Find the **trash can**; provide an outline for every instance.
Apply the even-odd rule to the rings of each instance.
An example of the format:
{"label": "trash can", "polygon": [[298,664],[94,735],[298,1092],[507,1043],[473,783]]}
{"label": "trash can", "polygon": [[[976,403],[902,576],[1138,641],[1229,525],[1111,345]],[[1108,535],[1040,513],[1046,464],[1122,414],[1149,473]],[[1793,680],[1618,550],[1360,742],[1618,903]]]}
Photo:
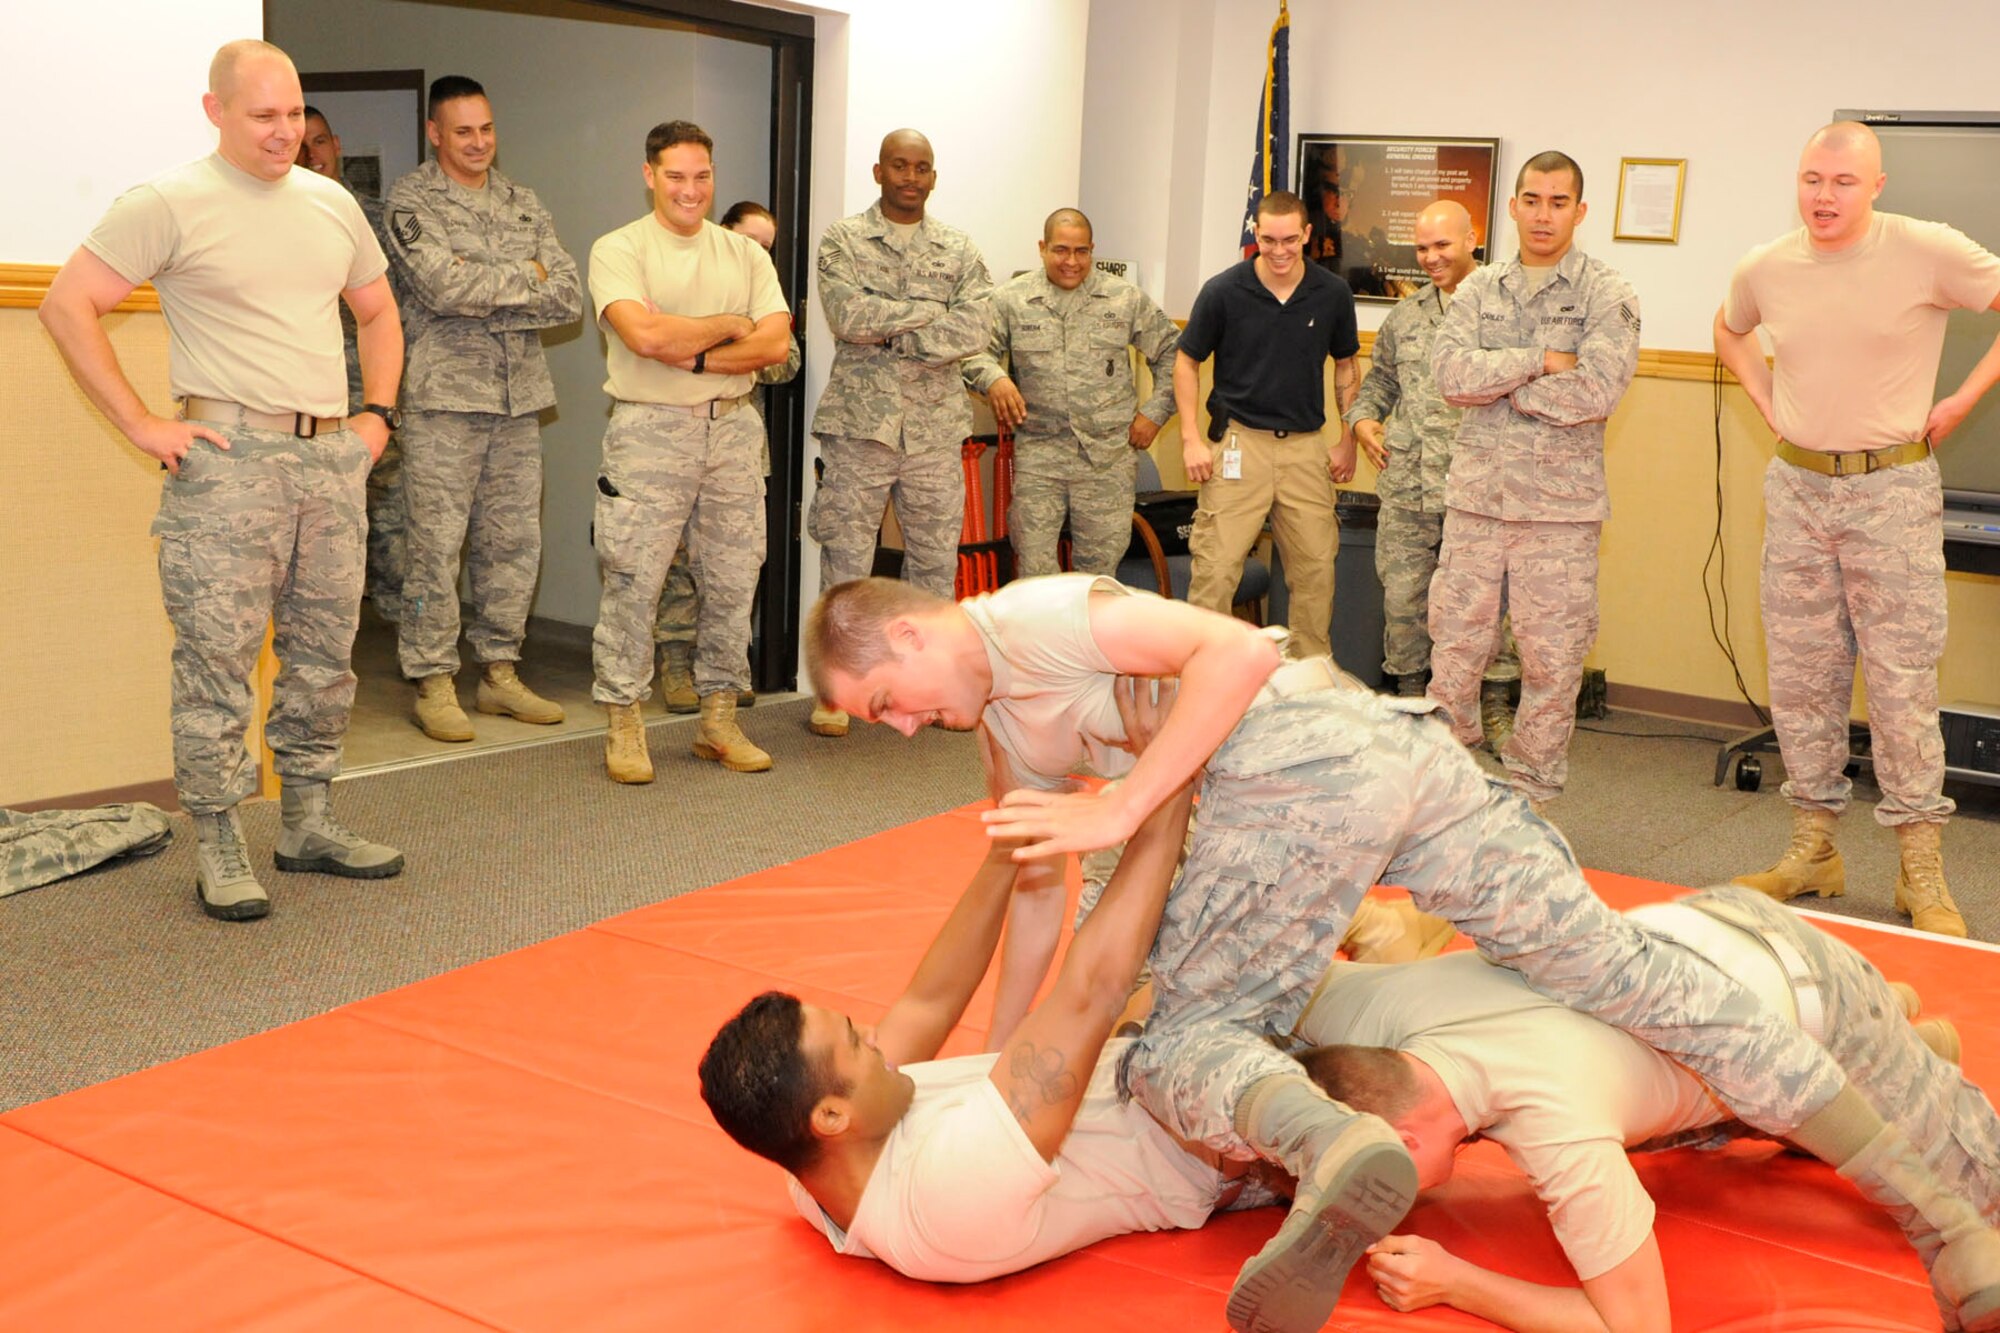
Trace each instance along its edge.
{"label": "trash can", "polygon": [[[1371,688],[1381,683],[1385,621],[1382,586],[1376,570],[1374,551],[1380,502],[1373,493],[1341,491],[1338,496],[1339,548],[1335,564],[1335,591],[1329,638],[1335,663]],[[1282,558],[1274,549],[1268,623],[1289,623],[1288,590],[1284,582]]]}

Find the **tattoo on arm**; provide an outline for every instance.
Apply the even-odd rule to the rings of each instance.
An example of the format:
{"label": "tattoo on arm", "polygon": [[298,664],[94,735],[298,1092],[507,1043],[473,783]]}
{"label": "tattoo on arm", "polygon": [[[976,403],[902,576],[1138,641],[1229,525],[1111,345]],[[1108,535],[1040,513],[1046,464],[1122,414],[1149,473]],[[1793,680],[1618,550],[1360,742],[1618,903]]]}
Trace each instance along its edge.
{"label": "tattoo on arm", "polygon": [[1040,1108],[1064,1102],[1076,1094],[1077,1083],[1074,1075],[1068,1071],[1064,1052],[1053,1048],[1038,1048],[1031,1043],[1021,1043],[1011,1051],[1009,1069],[1012,1085],[1008,1103],[1016,1116],[1025,1126]]}

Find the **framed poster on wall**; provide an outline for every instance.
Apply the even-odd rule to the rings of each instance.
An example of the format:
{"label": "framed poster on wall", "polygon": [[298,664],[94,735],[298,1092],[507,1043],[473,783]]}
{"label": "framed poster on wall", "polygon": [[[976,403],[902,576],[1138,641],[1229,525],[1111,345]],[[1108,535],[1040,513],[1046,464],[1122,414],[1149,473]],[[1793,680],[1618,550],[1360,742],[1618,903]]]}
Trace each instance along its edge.
{"label": "framed poster on wall", "polygon": [[1298,136],[1296,176],[1312,230],[1307,246],[1308,257],[1344,277],[1360,302],[1393,303],[1428,281],[1415,259],[1414,226],[1418,213],[1435,200],[1451,198],[1464,205],[1472,217],[1477,258],[1485,262],[1494,223],[1498,140],[1494,138],[1438,138],[1302,134]]}

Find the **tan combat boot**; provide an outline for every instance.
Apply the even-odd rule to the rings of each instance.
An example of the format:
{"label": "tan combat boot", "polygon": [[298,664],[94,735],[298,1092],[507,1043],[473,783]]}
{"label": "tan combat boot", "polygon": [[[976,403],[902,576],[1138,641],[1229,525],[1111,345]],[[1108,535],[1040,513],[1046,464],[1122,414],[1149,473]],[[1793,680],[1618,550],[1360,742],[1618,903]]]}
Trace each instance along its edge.
{"label": "tan combat boot", "polygon": [[741,731],[735,719],[737,703],[734,691],[722,691],[703,696],[700,701],[701,720],[692,748],[696,757],[720,761],[725,768],[738,772],[760,772],[772,768],[771,756],[748,740]]}
{"label": "tan combat boot", "polygon": [[694,646],[691,642],[670,640],[661,644],[660,690],[664,709],[668,714],[691,714],[699,711],[700,703],[692,676]]}
{"label": "tan combat boot", "polygon": [[1960,1064],[1962,1055],[1962,1039],[1955,1025],[1948,1018],[1934,1017],[1914,1023],[1913,1028],[1920,1040],[1936,1055],[1954,1065]]}
{"label": "tan combat boot", "polygon": [[1505,681],[1484,681],[1481,686],[1480,699],[1480,715],[1482,732],[1489,750],[1497,757],[1513,734],[1515,721],[1515,712],[1509,698],[1509,687]]}
{"label": "tan combat boot", "polygon": [[281,791],[282,825],[273,857],[280,871],[319,873],[362,879],[388,878],[400,874],[406,859],[396,848],[374,842],[348,829],[335,818],[330,807],[330,783],[285,778]]}
{"label": "tan combat boot", "polygon": [[1765,871],[1735,877],[1731,883],[1748,887],[1782,902],[1810,892],[1823,898],[1843,896],[1845,889],[1844,863],[1831,838],[1838,814],[1824,809],[1794,806],[1791,842],[1777,863]]}
{"label": "tan combat boot", "polygon": [[475,707],[481,713],[511,717],[522,722],[539,725],[551,725],[563,722],[565,714],[562,706],[535,693],[520,680],[514,662],[501,661],[486,664],[477,689]]}
{"label": "tan combat boot", "polygon": [[606,765],[610,777],[619,783],[644,784],[655,780],[639,703],[606,705],[609,723],[606,735]]}
{"label": "tan combat boot", "polygon": [[413,719],[425,735],[434,740],[449,742],[466,742],[474,739],[474,731],[456,696],[454,676],[448,674],[438,674],[418,680]]}
{"label": "tan combat boot", "polygon": [[1408,899],[1384,901],[1364,897],[1340,946],[1355,963],[1406,963],[1433,956],[1444,949],[1457,934],[1452,924],[1422,912]]}
{"label": "tan combat boot", "polygon": [[1921,931],[1962,938],[1967,937],[1967,928],[1947,888],[1941,862],[1940,843],[1941,825],[1934,822],[1921,822],[1895,826],[1900,848],[1900,863],[1894,898],[1895,909],[1911,915],[1913,927]]}
{"label": "tan combat boot", "polygon": [[815,702],[809,723],[809,730],[816,735],[837,738],[846,736],[849,728],[849,715],[842,710],[827,708]]}

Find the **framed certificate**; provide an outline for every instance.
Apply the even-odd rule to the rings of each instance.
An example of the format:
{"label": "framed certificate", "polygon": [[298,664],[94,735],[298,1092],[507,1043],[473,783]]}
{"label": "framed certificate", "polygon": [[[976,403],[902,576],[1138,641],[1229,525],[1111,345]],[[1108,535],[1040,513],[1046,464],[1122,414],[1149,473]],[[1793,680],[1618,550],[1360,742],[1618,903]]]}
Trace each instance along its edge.
{"label": "framed certificate", "polygon": [[1613,240],[1669,244],[1677,243],[1687,159],[1625,158],[1621,158]]}

